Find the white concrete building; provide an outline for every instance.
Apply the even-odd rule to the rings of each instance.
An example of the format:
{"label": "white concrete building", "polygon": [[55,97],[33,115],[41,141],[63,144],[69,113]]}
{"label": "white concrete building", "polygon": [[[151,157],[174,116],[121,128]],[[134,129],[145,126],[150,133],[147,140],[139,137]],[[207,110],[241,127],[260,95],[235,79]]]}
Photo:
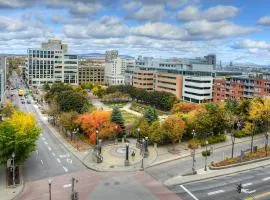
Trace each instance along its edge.
{"label": "white concrete building", "polygon": [[136,64],[135,59],[128,59],[126,62],[125,78],[125,84],[128,85],[132,85],[132,82],[133,74],[136,70]]}
{"label": "white concrete building", "polygon": [[125,75],[126,65],[127,67],[126,59],[123,59],[119,57],[117,58],[112,60],[105,63],[105,71],[104,82],[109,85],[120,85],[125,84]]}
{"label": "white concrete building", "polygon": [[204,101],[211,100],[212,98],[212,93],[213,77],[209,76],[185,76],[183,80],[183,85],[182,96],[183,100],[196,103],[201,103]]}
{"label": "white concrete building", "polygon": [[28,85],[38,85],[36,86],[42,85],[45,83],[50,83],[61,82],[74,84],[78,84],[78,60],[77,55],[73,55],[65,53],[66,49],[62,45],[58,46],[53,44],[51,46],[49,40],[48,44],[43,42],[42,46],[46,48],[36,49],[28,49],[28,56],[26,64],[26,69],[25,73]]}

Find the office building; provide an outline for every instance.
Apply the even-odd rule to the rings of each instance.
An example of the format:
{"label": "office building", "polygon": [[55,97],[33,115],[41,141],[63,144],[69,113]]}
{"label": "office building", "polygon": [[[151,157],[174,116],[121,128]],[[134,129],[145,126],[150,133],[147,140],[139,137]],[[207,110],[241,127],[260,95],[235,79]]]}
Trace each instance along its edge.
{"label": "office building", "polygon": [[207,101],[211,101],[212,99],[212,91],[213,77],[209,76],[197,76],[199,77],[193,76],[185,76],[183,79],[183,88],[182,97],[184,101],[187,101],[195,103],[201,103]]}
{"label": "office building", "polygon": [[154,85],[154,90],[157,91],[162,91],[172,93],[179,99],[182,99],[182,92],[183,76],[178,74],[172,74],[156,72],[155,74]]}
{"label": "office building", "polygon": [[84,62],[80,62],[78,70],[78,78],[79,84],[84,83],[90,82],[95,83],[95,82],[100,83],[104,82],[104,77],[105,65],[104,61],[82,61]]}
{"label": "office building", "polygon": [[28,85],[38,85],[36,86],[42,85],[45,83],[50,83],[61,82],[74,84],[78,84],[78,59],[77,55],[69,54],[65,53],[67,50],[67,45],[53,45],[54,43],[49,41],[48,43],[44,43],[41,45],[45,48],[37,49],[31,49],[33,48],[28,49],[28,56],[26,66],[26,77]]}
{"label": "office building", "polygon": [[206,56],[205,57],[206,61],[207,59],[207,63],[214,66],[214,69],[216,69],[216,55],[214,54],[210,54]]}
{"label": "office building", "polygon": [[47,41],[49,42],[45,42],[41,44],[41,48],[43,49],[52,50],[62,50],[65,55],[68,51],[68,45],[66,44],[62,44],[62,41],[60,40],[55,40],[51,39],[49,40]]}
{"label": "office building", "polygon": [[132,84],[134,87],[144,89],[148,91],[152,91],[154,88],[154,84],[155,72],[143,70],[139,70],[139,71],[134,72],[133,77],[133,84]]}
{"label": "office building", "polygon": [[105,52],[105,62],[108,62],[118,58],[118,51],[116,50],[109,50]]}
{"label": "office building", "polygon": [[119,57],[116,57],[118,58],[109,61],[105,61],[105,69],[104,82],[108,85],[120,85],[125,84],[125,76],[126,64],[126,60]]}
{"label": "office building", "polygon": [[125,78],[125,85],[132,85],[132,83],[133,75],[136,70],[136,66],[135,59],[128,59],[127,61],[126,59],[126,63]]}

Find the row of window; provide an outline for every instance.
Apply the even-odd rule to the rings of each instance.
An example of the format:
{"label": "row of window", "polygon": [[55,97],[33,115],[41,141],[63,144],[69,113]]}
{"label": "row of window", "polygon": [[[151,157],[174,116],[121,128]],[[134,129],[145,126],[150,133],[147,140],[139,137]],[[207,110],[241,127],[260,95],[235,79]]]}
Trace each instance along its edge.
{"label": "row of window", "polygon": [[186,94],[190,94],[196,96],[210,96],[210,93],[200,94],[186,91],[183,92]]}

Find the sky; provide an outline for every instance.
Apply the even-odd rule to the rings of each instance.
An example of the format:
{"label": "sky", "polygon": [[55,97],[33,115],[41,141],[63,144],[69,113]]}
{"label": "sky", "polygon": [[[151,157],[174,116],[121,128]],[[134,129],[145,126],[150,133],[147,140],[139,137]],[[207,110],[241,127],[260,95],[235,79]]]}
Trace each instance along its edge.
{"label": "sky", "polygon": [[112,49],[118,50],[120,54],[134,56],[140,55],[167,58],[173,57],[186,58],[203,56],[215,52],[218,61],[227,62],[252,63],[270,65],[270,0],[99,0],[0,0],[0,53],[7,53],[26,54],[28,48],[39,48],[41,44],[49,39],[59,39],[69,44],[69,52],[78,54],[91,53],[103,53],[107,50]]}

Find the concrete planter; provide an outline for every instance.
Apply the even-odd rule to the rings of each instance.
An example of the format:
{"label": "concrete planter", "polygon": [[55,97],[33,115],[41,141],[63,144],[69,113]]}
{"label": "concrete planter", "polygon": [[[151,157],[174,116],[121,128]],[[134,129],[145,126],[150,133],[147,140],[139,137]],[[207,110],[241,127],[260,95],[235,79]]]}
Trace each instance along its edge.
{"label": "concrete planter", "polygon": [[229,168],[236,167],[249,164],[262,161],[270,159],[270,156],[269,156],[267,157],[266,157],[258,159],[247,161],[239,163],[229,165],[217,167],[215,167],[211,165],[209,165],[209,169],[214,170],[225,169]]}

